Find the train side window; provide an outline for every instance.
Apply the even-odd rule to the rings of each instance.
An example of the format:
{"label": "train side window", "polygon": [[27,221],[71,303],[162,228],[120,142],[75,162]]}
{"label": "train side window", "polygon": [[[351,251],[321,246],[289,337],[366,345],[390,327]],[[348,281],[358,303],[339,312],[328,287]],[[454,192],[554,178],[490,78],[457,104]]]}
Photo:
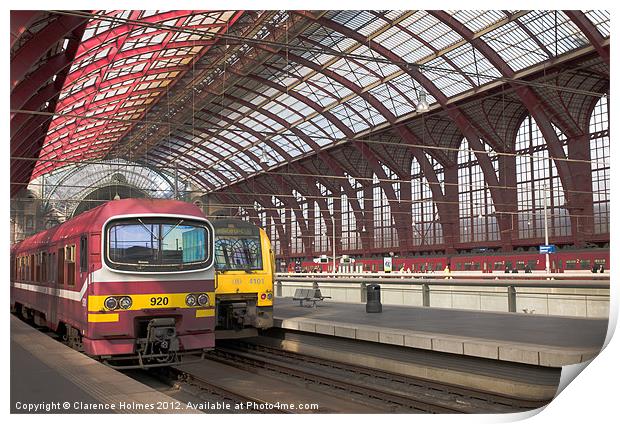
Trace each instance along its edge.
{"label": "train side window", "polygon": [[65,255],[64,248],[59,248],[57,254],[57,284],[60,285],[64,285],[65,283],[65,274],[64,270],[65,266]]}
{"label": "train side window", "polygon": [[75,259],[75,245],[69,245],[71,246],[66,246],[65,251],[65,261],[67,265],[66,270],[66,282],[68,286],[75,286],[75,274],[76,270]]}
{"label": "train side window", "polygon": [[88,240],[86,235],[85,235],[81,237],[80,242],[80,271],[83,272],[87,272],[88,270]]}
{"label": "train side window", "polygon": [[39,255],[41,256],[40,271],[40,282],[46,283],[48,279],[47,270],[48,263],[47,258],[47,252],[43,252]]}
{"label": "train side window", "polygon": [[588,259],[581,259],[580,263],[581,267],[579,267],[583,270],[590,270],[590,260]]}
{"label": "train side window", "polygon": [[533,270],[536,269],[537,263],[537,261],[535,260],[528,260],[528,265],[532,271]]}
{"label": "train side window", "polygon": [[57,263],[56,260],[56,253],[51,253],[49,262],[50,266],[50,273],[49,271],[50,282],[52,282],[53,283],[57,281],[56,270]]}
{"label": "train side window", "polygon": [[577,261],[575,260],[566,260],[565,265],[567,270],[575,270],[576,268]]}
{"label": "train side window", "polygon": [[504,268],[504,263],[502,262],[494,262],[494,270],[503,270]]}
{"label": "train side window", "polygon": [[517,261],[516,264],[516,268],[519,270],[523,270],[525,267],[525,262],[523,261]]}
{"label": "train side window", "polygon": [[29,260],[30,280],[31,281],[35,281],[35,255],[30,255]]}

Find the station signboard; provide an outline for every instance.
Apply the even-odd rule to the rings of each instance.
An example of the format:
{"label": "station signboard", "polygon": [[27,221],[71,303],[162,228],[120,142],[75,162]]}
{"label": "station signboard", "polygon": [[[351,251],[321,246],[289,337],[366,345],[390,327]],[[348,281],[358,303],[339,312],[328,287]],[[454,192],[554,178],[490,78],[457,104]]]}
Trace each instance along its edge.
{"label": "station signboard", "polygon": [[554,245],[541,245],[540,244],[539,249],[540,254],[549,254],[556,253],[556,246]]}

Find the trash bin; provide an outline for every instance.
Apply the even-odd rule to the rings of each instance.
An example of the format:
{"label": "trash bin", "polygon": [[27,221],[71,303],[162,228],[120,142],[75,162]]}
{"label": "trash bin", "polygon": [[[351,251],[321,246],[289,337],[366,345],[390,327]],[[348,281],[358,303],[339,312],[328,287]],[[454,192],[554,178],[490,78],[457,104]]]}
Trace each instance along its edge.
{"label": "trash bin", "polygon": [[376,284],[369,284],[366,289],[366,313],[382,313],[381,294],[381,289],[380,285]]}

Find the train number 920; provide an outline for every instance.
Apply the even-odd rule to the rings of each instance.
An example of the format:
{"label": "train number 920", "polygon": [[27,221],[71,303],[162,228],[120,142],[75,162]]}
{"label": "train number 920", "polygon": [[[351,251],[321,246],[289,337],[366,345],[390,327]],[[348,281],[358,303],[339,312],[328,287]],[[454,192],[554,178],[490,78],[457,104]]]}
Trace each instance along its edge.
{"label": "train number 920", "polygon": [[168,305],[169,301],[169,298],[167,297],[151,297],[150,300],[150,305],[153,306],[163,306]]}

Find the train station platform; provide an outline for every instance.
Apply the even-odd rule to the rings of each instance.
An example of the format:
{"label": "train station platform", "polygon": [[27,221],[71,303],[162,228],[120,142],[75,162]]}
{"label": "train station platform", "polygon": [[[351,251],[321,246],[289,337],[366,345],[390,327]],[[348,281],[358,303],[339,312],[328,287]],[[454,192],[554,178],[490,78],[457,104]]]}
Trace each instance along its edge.
{"label": "train station platform", "polygon": [[31,327],[12,315],[10,323],[11,413],[173,413],[200,412],[186,407],[186,405],[84,355],[72,349]]}
{"label": "train station platform", "polygon": [[595,357],[601,349],[607,332],[608,319],[579,318],[496,312],[485,312],[465,310],[383,305],[383,313],[366,313],[364,304],[329,302],[319,302],[316,308],[302,306],[291,298],[277,298],[274,307],[275,326],[283,329],[400,346],[460,355],[548,367],[556,367],[583,362]]}

